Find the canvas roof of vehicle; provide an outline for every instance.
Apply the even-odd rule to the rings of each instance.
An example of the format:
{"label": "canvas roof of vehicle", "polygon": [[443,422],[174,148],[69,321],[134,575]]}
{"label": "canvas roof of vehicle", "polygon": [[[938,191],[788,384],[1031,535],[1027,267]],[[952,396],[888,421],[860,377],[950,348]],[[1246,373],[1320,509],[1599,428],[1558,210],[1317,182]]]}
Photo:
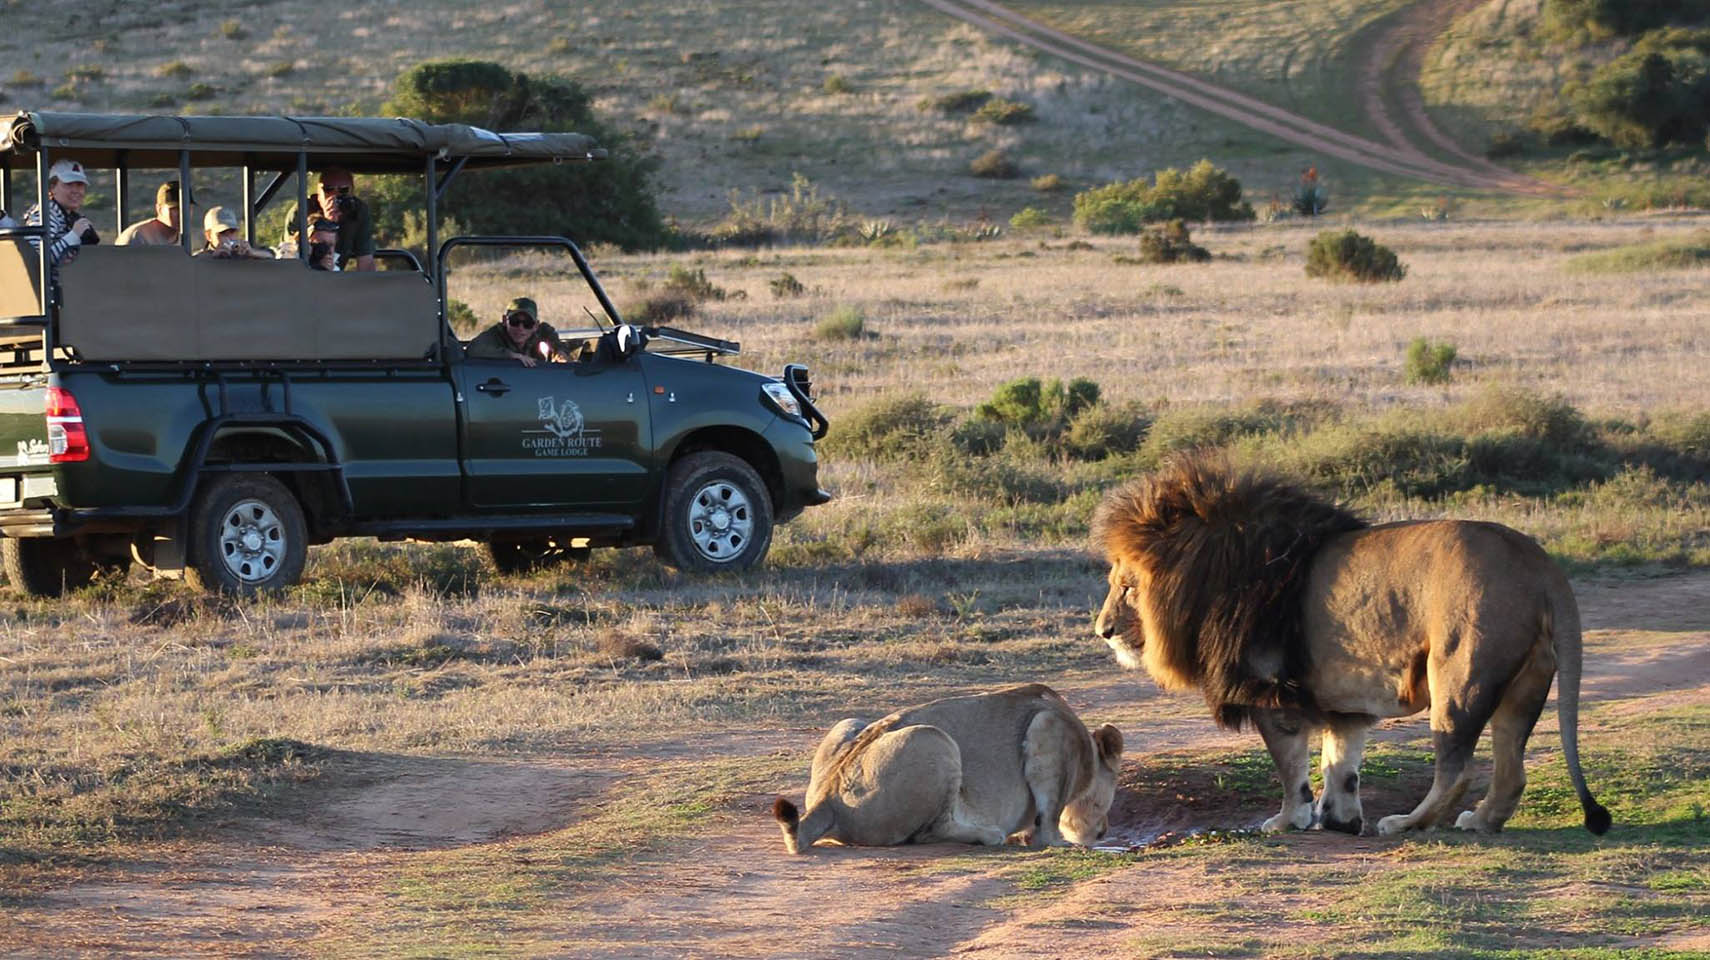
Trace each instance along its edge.
{"label": "canvas roof of vehicle", "polygon": [[192,167],[249,166],[270,170],[295,170],[299,151],[308,153],[311,168],[338,166],[360,173],[419,172],[430,156],[448,163],[462,160],[467,169],[598,159],[606,154],[591,137],[575,133],[499,133],[463,124],[429,124],[405,118],[165,116],[40,112],[24,112],[0,121],[0,157],[14,165],[47,147],[54,159],[71,158],[98,169],[118,167],[121,157],[130,168],[177,168],[180,151],[190,150]]}

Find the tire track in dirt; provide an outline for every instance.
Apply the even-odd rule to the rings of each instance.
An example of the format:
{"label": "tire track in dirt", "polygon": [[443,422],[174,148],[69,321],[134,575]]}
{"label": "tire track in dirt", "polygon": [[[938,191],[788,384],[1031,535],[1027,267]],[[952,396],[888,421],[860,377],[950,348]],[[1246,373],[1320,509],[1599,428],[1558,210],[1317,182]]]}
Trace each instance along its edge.
{"label": "tire track in dirt", "polygon": [[[1382,143],[1350,134],[1232,90],[1154,63],[1139,60],[1046,26],[989,0],[920,0],[943,13],[1060,58],[1131,81],[1282,140],[1372,169],[1440,184],[1529,195],[1561,195],[1562,187],[1503,169],[1453,147],[1462,164],[1449,163],[1432,157],[1412,142],[1385,112],[1386,136],[1402,145]],[[1389,59],[1379,56],[1379,51],[1419,50],[1422,57],[1421,23],[1437,23],[1436,16],[1424,18],[1404,17],[1385,29],[1360,75],[1360,87],[1376,93],[1366,95],[1365,109],[1383,105],[1382,88]],[[1453,144],[1424,118],[1422,103],[1411,125]],[[1424,5],[1433,15],[1464,0],[1432,0]]]}

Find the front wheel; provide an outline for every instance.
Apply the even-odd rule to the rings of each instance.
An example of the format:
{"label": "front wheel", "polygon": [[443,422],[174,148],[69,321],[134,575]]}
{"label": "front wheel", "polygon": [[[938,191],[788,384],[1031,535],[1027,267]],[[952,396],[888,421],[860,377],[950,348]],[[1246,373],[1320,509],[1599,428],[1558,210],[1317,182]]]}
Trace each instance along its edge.
{"label": "front wheel", "polygon": [[728,570],[744,571],[760,563],[769,549],[773,531],[773,511],[769,492],[756,471],[745,461],[730,454],[709,451],[691,454],[671,465],[664,488],[663,526],[654,550],[667,563],[681,570],[707,573]]}
{"label": "front wheel", "polygon": [[186,577],[194,584],[209,591],[245,595],[284,588],[298,582],[306,562],[307,538],[303,512],[293,493],[282,483],[269,475],[232,473],[218,476],[203,489],[191,511],[188,535]]}
{"label": "front wheel", "polygon": [[98,570],[98,563],[86,555],[73,539],[17,538],[0,538],[0,562],[10,582],[23,593],[37,597],[56,597],[89,584]]}

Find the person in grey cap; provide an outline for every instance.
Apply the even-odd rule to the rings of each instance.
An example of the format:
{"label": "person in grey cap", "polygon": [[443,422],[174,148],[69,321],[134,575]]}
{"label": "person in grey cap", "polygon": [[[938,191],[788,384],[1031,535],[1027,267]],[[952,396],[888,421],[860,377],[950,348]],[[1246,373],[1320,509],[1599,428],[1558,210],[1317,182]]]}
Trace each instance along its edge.
{"label": "person in grey cap", "polygon": [[[91,223],[79,213],[86,194],[88,179],[81,163],[68,159],[60,159],[49,168],[48,199],[45,222],[50,240],[49,257],[54,265],[70,264],[75,259],[82,245],[98,243],[99,238]],[[43,213],[39,206],[34,206],[25,214],[24,223],[30,226],[44,226]]]}
{"label": "person in grey cap", "polygon": [[240,226],[236,212],[222,206],[216,206],[209,209],[204,217],[203,225],[206,245],[194,255],[225,259],[273,259],[272,251],[264,248],[252,248],[239,234]]}
{"label": "person in grey cap", "polygon": [[538,363],[568,359],[564,346],[553,327],[538,321],[538,307],[530,297],[517,297],[508,302],[501,320],[469,342],[466,348],[467,357],[483,359],[513,359],[530,368]]}

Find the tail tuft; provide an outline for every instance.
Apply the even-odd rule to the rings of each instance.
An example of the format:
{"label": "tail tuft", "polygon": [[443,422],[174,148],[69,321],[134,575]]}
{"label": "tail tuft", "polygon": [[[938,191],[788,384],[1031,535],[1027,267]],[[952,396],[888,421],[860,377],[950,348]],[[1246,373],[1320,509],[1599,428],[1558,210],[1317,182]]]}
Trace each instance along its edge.
{"label": "tail tuft", "polygon": [[[774,817],[781,823],[793,830],[799,824],[799,813],[797,808],[791,801],[779,795],[775,800],[773,806]],[[1605,827],[1607,827],[1607,814],[1605,813]]]}
{"label": "tail tuft", "polygon": [[1585,809],[1585,826],[1592,834],[1600,836],[1606,833],[1612,825],[1612,818],[1608,810],[1601,805],[1594,802]]}

